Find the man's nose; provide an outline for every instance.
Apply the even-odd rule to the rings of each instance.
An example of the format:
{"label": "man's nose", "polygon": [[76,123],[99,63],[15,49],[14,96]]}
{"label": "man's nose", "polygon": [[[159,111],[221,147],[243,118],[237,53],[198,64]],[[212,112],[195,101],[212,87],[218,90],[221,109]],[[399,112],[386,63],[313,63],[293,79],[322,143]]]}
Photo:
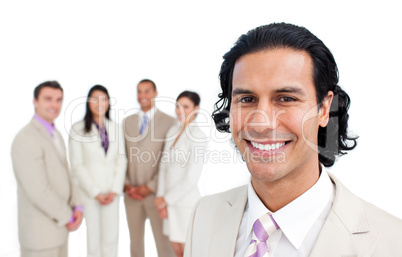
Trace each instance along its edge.
{"label": "man's nose", "polygon": [[57,108],[59,105],[59,101],[55,100],[53,101],[51,101],[51,107],[53,108]]}
{"label": "man's nose", "polygon": [[247,124],[257,132],[262,132],[268,129],[268,130],[272,130],[277,128],[278,124],[276,112],[277,112],[270,104],[262,103],[260,104],[259,104],[257,109],[254,110],[248,114],[249,118],[245,120],[249,120],[249,124]]}

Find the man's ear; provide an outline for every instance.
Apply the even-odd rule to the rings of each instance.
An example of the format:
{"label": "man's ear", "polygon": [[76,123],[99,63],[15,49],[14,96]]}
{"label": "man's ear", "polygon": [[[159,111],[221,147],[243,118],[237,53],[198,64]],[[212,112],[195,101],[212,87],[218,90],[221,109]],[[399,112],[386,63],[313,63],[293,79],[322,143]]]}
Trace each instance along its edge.
{"label": "man's ear", "polygon": [[322,127],[326,127],[328,123],[329,119],[329,115],[331,107],[331,105],[333,100],[334,94],[332,91],[328,91],[328,93],[321,103],[321,106],[319,116],[319,125]]}

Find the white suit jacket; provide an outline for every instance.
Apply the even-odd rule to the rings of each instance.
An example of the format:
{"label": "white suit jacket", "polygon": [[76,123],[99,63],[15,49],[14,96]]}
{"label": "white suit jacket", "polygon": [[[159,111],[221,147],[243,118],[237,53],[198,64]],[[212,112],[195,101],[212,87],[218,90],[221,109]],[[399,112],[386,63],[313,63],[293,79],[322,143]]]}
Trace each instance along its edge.
{"label": "white suit jacket", "polygon": [[106,120],[105,124],[109,140],[109,144],[106,156],[103,147],[102,147],[98,130],[93,123],[90,133],[86,133],[84,129],[85,125],[84,121],[77,122],[72,127],[69,136],[69,152],[72,172],[77,181],[82,192],[82,197],[94,199],[100,193],[104,193],[113,192],[117,194],[122,193],[126,170],[127,160],[125,154],[123,137],[122,132],[117,124],[111,121]]}
{"label": "white suit jacket", "polygon": [[[337,180],[334,176],[330,175],[332,181],[336,188],[336,193],[332,208],[309,257],[391,257],[402,256],[402,221],[354,195]],[[247,185],[222,193],[202,198],[195,207],[189,227],[185,248],[185,257],[233,257],[238,231],[247,201]]]}
{"label": "white suit jacket", "polygon": [[198,181],[201,175],[207,143],[206,135],[202,131],[195,123],[190,123],[185,129],[173,148],[171,148],[180,130],[179,124],[172,126],[166,134],[167,139],[164,146],[163,154],[160,165],[159,172],[157,196],[163,196],[169,206],[179,206],[192,208],[201,196],[198,186]]}

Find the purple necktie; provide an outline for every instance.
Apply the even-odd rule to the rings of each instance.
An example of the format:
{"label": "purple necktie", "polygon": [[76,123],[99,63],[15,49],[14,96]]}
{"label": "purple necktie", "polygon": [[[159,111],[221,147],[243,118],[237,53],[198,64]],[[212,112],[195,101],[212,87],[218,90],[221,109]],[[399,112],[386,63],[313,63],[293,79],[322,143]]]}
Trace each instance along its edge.
{"label": "purple necktie", "polygon": [[108,135],[106,129],[105,125],[102,126],[104,127],[101,127],[97,124],[95,122],[95,124],[99,131],[101,142],[102,147],[104,148],[105,154],[106,154],[108,149],[109,143]]}
{"label": "purple necktie", "polygon": [[253,234],[252,239],[248,247],[246,252],[245,257],[269,257],[268,247],[266,242],[271,235],[279,229],[279,227],[275,221],[270,213],[266,213],[254,222],[253,227]]}

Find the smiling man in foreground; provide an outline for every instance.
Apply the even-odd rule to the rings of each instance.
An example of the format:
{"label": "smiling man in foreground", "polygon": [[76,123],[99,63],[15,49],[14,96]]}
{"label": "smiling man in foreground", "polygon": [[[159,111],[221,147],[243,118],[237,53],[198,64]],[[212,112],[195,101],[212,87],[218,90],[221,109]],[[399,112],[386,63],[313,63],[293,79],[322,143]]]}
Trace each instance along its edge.
{"label": "smiling man in foreground", "polygon": [[248,185],[201,199],[195,207],[189,229],[185,252],[185,257],[226,257],[233,256],[237,257],[342,256],[402,256],[402,221],[355,196],[334,177],[325,171],[325,167],[332,167],[337,157],[356,147],[356,139],[347,134],[348,121],[349,97],[338,85],[338,72],[334,57],[322,41],[305,28],[283,23],[260,26],[241,36],[230,51],[225,54],[220,73],[222,92],[213,116],[218,130],[232,133],[233,140],[243,157],[251,174],[251,179]]}

